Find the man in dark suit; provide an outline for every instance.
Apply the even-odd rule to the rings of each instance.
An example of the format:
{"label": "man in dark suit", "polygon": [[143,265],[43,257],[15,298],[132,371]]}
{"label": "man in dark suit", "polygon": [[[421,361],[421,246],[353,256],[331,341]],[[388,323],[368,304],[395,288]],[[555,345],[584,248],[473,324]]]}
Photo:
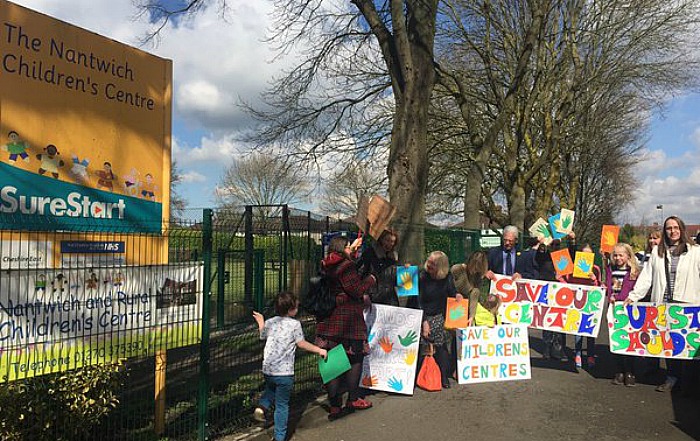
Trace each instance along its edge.
{"label": "man in dark suit", "polygon": [[499,274],[503,275],[520,277],[519,271],[522,265],[520,257],[517,254],[516,246],[519,233],[518,228],[512,225],[509,225],[504,228],[501,246],[490,249],[488,253],[488,264],[489,270],[486,275],[488,279],[492,279],[494,274]]}

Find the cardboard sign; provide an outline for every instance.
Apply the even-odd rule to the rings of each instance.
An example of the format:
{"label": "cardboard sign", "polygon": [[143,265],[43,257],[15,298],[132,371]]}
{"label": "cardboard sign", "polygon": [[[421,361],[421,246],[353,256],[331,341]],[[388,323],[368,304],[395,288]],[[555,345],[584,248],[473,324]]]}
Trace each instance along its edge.
{"label": "cardboard sign", "polygon": [[620,227],[616,225],[603,225],[601,235],[601,248],[603,252],[611,253],[614,247],[618,242]]}
{"label": "cardboard sign", "polygon": [[369,311],[365,312],[365,319],[368,329],[368,338],[370,349],[370,354],[364,358],[360,385],[365,388],[401,394],[412,395],[416,376],[416,369],[423,312],[421,310],[373,304]]}
{"label": "cardboard sign", "polygon": [[551,252],[550,255],[552,261],[558,277],[574,273],[574,265],[572,260],[568,248],[563,249]]}
{"label": "cardboard sign", "polygon": [[460,302],[454,298],[448,298],[446,303],[445,324],[445,329],[462,329],[468,327],[468,319],[469,303],[468,299],[463,298]]}
{"label": "cardboard sign", "polygon": [[621,301],[609,306],[607,316],[609,331],[610,349],[613,353],[636,356],[684,359],[700,359],[700,305],[681,304],[677,303],[671,304],[637,303],[625,307]]}
{"label": "cardboard sign", "polygon": [[356,223],[360,229],[364,231],[367,227],[369,221],[369,233],[372,238],[378,239],[382,233],[388,226],[396,211],[396,207],[380,196],[374,195],[368,200],[365,198],[360,198],[356,219]]}
{"label": "cardboard sign", "polygon": [[397,297],[418,296],[418,287],[419,271],[417,266],[397,266]]}
{"label": "cardboard sign", "polygon": [[458,348],[457,361],[457,371],[459,384],[522,380],[531,379],[530,350],[527,327],[523,325],[499,325],[492,328],[486,327],[471,327],[457,331],[457,344]]}
{"label": "cardboard sign", "polygon": [[605,298],[605,288],[601,287],[522,279],[514,281],[509,277],[497,275],[491,282],[490,292],[501,297],[501,305],[498,312],[501,320],[506,323],[519,324],[525,324],[532,328],[561,332],[569,334],[596,337],[600,327]]}
{"label": "cardboard sign", "polygon": [[594,260],[595,255],[591,252],[587,252],[577,251],[575,255],[573,274],[574,277],[579,278],[589,278],[593,270]]}

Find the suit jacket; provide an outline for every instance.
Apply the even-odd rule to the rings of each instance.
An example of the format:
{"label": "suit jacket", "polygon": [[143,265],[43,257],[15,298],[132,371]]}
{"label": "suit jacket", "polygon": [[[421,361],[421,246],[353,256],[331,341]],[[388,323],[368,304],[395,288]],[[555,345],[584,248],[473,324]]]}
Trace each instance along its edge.
{"label": "suit jacket", "polygon": [[539,269],[537,263],[535,259],[537,251],[533,249],[528,249],[519,253],[519,254],[516,258],[516,266],[518,266],[518,273],[525,279],[537,280],[539,276]]}
{"label": "suit jacket", "polygon": [[[496,274],[503,274],[504,263],[503,258],[503,246],[498,246],[500,247],[491,248],[488,253],[487,257],[489,270]],[[521,256],[517,254],[517,250],[513,250],[516,254],[514,273],[515,272],[521,273],[522,261]]]}

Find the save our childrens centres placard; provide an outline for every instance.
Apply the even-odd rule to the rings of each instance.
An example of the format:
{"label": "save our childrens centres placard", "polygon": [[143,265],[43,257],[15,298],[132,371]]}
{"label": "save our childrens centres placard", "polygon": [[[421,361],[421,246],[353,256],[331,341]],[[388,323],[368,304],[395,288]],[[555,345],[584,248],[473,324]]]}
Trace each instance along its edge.
{"label": "save our childrens centres placard", "polygon": [[614,353],[627,355],[685,359],[700,359],[700,305],[676,304],[637,303],[632,305],[624,306],[620,301],[608,307],[607,319],[609,330],[610,350]]}
{"label": "save our childrens centres placard", "polygon": [[486,327],[471,327],[457,331],[458,352],[457,357],[457,366],[458,382],[462,384],[531,379],[530,352],[527,329],[526,325],[500,325],[492,328]]}
{"label": "save our childrens centres placard", "polygon": [[368,337],[370,348],[370,355],[364,358],[361,380],[361,386],[370,389],[412,395],[414,388],[422,315],[422,310],[373,304],[370,310],[365,313],[365,319],[368,329]]}
{"label": "save our childrens centres placard", "polygon": [[504,323],[523,324],[536,329],[548,330],[577,335],[597,337],[601,323],[605,297],[605,289],[600,287],[523,279],[515,281],[509,277],[496,275],[495,279],[491,281],[490,293],[498,295],[502,302],[498,312],[501,319]]}

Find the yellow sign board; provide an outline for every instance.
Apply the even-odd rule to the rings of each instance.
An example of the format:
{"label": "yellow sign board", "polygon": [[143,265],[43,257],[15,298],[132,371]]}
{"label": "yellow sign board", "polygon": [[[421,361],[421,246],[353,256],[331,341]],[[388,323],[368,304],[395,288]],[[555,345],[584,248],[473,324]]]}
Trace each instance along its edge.
{"label": "yellow sign board", "polygon": [[85,225],[94,226],[102,231],[135,232],[159,232],[168,216],[170,171],[172,62],[6,1],[0,0],[0,153],[0,230],[24,229],[35,222],[53,226],[50,230],[85,230]]}

